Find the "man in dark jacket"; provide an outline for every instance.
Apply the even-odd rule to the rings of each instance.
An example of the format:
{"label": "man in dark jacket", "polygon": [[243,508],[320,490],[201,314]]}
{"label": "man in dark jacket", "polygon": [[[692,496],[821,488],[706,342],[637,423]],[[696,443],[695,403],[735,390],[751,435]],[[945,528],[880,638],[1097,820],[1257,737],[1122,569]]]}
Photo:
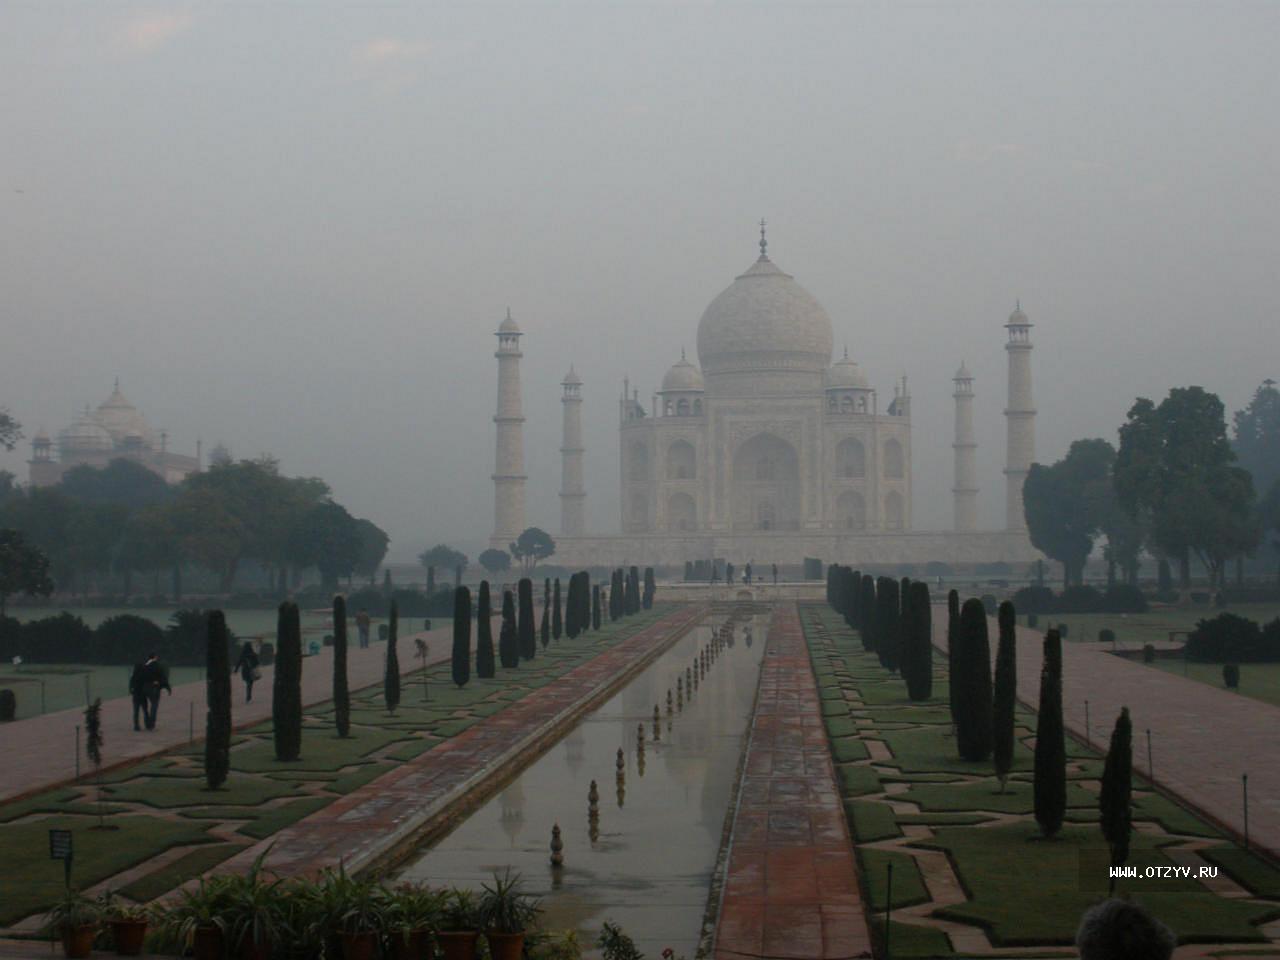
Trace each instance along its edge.
{"label": "man in dark jacket", "polygon": [[161,691],[165,690],[172,694],[167,670],[160,662],[155,653],[150,653],[146,661],[142,666],[141,687],[148,703],[149,710],[144,710],[145,725],[148,730],[154,730],[155,728]]}
{"label": "man in dark jacket", "polygon": [[149,729],[152,725],[149,701],[144,686],[144,679],[146,672],[146,663],[139,663],[134,666],[129,683],[129,690],[132,697],[133,715],[133,725],[135,731],[140,731],[142,728],[139,722],[139,713]]}

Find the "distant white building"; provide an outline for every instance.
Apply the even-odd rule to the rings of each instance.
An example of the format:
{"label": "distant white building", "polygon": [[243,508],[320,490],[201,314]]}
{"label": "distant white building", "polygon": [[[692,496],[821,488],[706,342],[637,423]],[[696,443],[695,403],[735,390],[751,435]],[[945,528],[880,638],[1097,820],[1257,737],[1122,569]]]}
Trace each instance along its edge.
{"label": "distant white building", "polygon": [[57,484],[68,470],[83,465],[100,468],[117,459],[131,460],[147,468],[169,483],[175,484],[201,469],[198,443],[196,457],[177,454],[169,451],[167,433],[153,431],[141,412],[124,397],[117,381],[111,395],[93,411],[86,407],[77,419],[58,433],[56,442],[42,429],[32,440],[32,457],[29,463],[29,480],[32,486],[48,486]]}

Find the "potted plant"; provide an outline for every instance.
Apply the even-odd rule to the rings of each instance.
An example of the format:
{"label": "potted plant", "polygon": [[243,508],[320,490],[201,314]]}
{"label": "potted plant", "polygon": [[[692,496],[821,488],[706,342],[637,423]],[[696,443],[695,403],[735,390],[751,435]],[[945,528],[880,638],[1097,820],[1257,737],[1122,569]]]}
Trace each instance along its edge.
{"label": "potted plant", "polygon": [[100,914],[106,921],[112,932],[112,941],[117,955],[126,956],[137,956],[141,954],[147,929],[151,918],[151,912],[148,907],[131,902],[107,890],[99,899]]}
{"label": "potted plant", "polygon": [[90,957],[100,918],[99,905],[76,891],[68,890],[62,898],[54,904],[47,914],[45,930],[51,935],[61,938],[65,956],[69,958],[83,958]]}
{"label": "potted plant", "polygon": [[436,938],[441,950],[443,960],[474,960],[479,934],[478,908],[474,894],[467,890],[451,889],[446,897]]}
{"label": "potted plant", "polygon": [[392,960],[428,960],[431,956],[431,932],[439,927],[444,910],[447,896],[443,891],[434,891],[423,885],[407,883],[397,887],[389,894],[383,928],[387,936]]}
{"label": "potted plant", "polygon": [[264,851],[246,874],[228,877],[226,881],[225,924],[226,942],[233,947],[241,960],[270,960],[273,943],[278,939],[279,921],[280,878],[270,881],[264,880],[262,866]]}
{"label": "potted plant", "polygon": [[165,913],[164,925],[169,935],[184,947],[192,949],[195,960],[222,960],[225,955],[229,876],[200,877],[194,886],[180,889],[177,900]]}
{"label": "potted plant", "polygon": [[325,954],[326,913],[319,885],[303,878],[295,878],[284,882],[277,891],[277,941],[285,960],[310,960]]}
{"label": "potted plant", "polygon": [[534,924],[540,912],[537,901],[520,891],[520,874],[513,875],[508,867],[502,877],[495,873],[491,884],[484,884],[478,907],[480,925],[484,931],[492,960],[519,960],[522,954],[526,931]]}
{"label": "potted plant", "polygon": [[386,891],[376,882],[366,879],[348,878],[346,882],[345,895],[341,900],[341,910],[337,918],[337,924],[344,960],[373,960],[377,956],[381,929],[386,909]]}

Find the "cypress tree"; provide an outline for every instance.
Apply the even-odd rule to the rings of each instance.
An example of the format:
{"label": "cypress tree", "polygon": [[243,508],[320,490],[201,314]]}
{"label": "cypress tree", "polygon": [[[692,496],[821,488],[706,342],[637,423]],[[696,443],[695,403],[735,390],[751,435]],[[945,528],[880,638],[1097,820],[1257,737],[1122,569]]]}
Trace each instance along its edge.
{"label": "cypress tree", "polygon": [[544,580],[544,601],[540,628],[541,642],[544,649],[548,646],[551,638],[550,617],[552,591],[550,577]]}
{"label": "cypress tree", "polygon": [[517,606],[517,631],[519,654],[522,659],[531,660],[536,657],[537,646],[534,622],[534,611],[532,589],[532,581],[528,578],[522,578],[518,583]]}
{"label": "cypress tree", "polygon": [[580,609],[579,614],[579,622],[582,632],[592,629],[598,629],[598,626],[593,627],[592,612],[592,586],[589,572],[584,570],[580,573],[581,583],[579,594]]}
{"label": "cypress tree", "polygon": [[957,673],[955,663],[956,640],[960,613],[960,606],[959,595],[957,589],[951,589],[948,594],[947,656],[948,670],[948,694],[950,713],[953,728],[957,722],[957,702],[956,683]]}
{"label": "cypress tree", "polygon": [[333,605],[334,649],[333,676],[333,692],[335,724],[337,735],[342,738],[350,737],[350,701],[348,675],[347,619],[345,599],[341,594],[334,596]]}
{"label": "cypress tree", "polygon": [[876,634],[877,652],[881,665],[890,672],[897,672],[900,662],[900,606],[898,581],[890,577],[881,577],[877,585]]}
{"label": "cypress tree", "polygon": [[519,668],[519,653],[514,596],[510,590],[504,591],[501,623],[499,637],[499,657],[501,665],[506,669]]}
{"label": "cypress tree", "polygon": [[1057,629],[1047,631],[1044,641],[1034,757],[1034,800],[1035,816],[1044,837],[1054,837],[1062,827],[1066,806],[1066,758],[1063,716],[1061,669],[1061,640]]}
{"label": "cypress tree", "polygon": [[632,565],[629,572],[630,578],[630,588],[628,593],[630,601],[627,613],[632,614],[638,613],[641,608],[641,585],[640,574],[638,566]]}
{"label": "cypress tree", "polygon": [[653,568],[650,566],[645,568],[644,575],[644,591],[642,604],[644,609],[651,609],[656,591],[656,582]]}
{"label": "cypress tree", "polygon": [[479,587],[476,614],[476,672],[478,678],[489,679],[495,676],[495,657],[492,633],[492,615],[490,588],[488,580],[482,580]]}
{"label": "cypress tree", "polygon": [[858,629],[860,624],[861,596],[861,573],[846,567],[841,570],[839,585],[839,591],[842,597],[843,612],[846,623],[853,629]]}
{"label": "cypress tree", "polygon": [[998,613],[999,634],[995,670],[993,701],[993,757],[994,771],[1004,791],[1008,775],[1012,767],[1015,744],[1016,666],[1016,612],[1012,603],[1005,601],[1000,606]]}
{"label": "cypress tree", "polygon": [[899,631],[899,672],[910,697],[910,691],[913,680],[911,674],[913,667],[911,663],[914,637],[912,619],[913,611],[909,602],[911,580],[905,579],[900,582],[899,613],[898,627]]}
{"label": "cypress tree", "polygon": [[579,609],[578,592],[580,581],[577,573],[570,576],[568,581],[564,612],[565,616],[564,626],[566,635],[571,639],[575,638],[579,632],[578,613]]}
{"label": "cypress tree", "polygon": [[909,632],[904,648],[903,674],[907,684],[908,696],[914,701],[928,700],[932,695],[932,636],[931,601],[928,584],[918,581],[910,584],[907,608],[910,612],[908,619]]}
{"label": "cypress tree", "polygon": [[229,640],[224,616],[221,610],[209,611],[207,622],[206,657],[206,738],[204,760],[206,785],[208,790],[216,790],[227,780],[232,727],[231,718],[231,671],[229,653]]}
{"label": "cypress tree", "polygon": [[[1121,867],[1128,859],[1132,827],[1131,818],[1132,766],[1132,730],[1128,707],[1123,707],[1117,719],[1112,733],[1101,782],[1100,799],[1100,827],[1109,847],[1111,867]],[[1114,891],[1115,884],[1113,877],[1110,890]]]}
{"label": "cypress tree", "polygon": [[453,640],[451,662],[452,680],[460,688],[464,687],[470,679],[471,663],[471,655],[470,644],[472,605],[469,588],[460,586],[455,589],[454,617],[453,624]]}
{"label": "cypress tree", "polygon": [[608,599],[608,609],[610,622],[616,621],[620,615],[621,581],[620,568],[612,571],[611,576],[610,587]]}
{"label": "cypress tree", "polygon": [[600,584],[594,584],[592,590],[592,608],[591,615],[592,629],[596,631],[600,630],[601,620],[601,611],[600,588]]}
{"label": "cypress tree", "polygon": [[877,605],[876,582],[869,574],[863,574],[860,589],[860,622],[858,626],[863,647],[865,651],[873,652],[877,650],[878,642],[876,631],[876,624],[877,620],[875,613]]}
{"label": "cypress tree", "polygon": [[[826,580],[825,595],[827,604],[837,611],[841,609],[836,601],[835,584],[837,575],[839,571],[838,565],[832,564],[828,566]],[[688,572],[689,563],[686,560],[686,581],[689,579]]]}
{"label": "cypress tree", "polygon": [[993,718],[990,652],[986,612],[980,599],[970,598],[962,607],[958,629],[956,657],[957,676],[957,746],[961,759],[984,762],[990,756],[992,745],[992,722]]}
{"label": "cypress tree", "polygon": [[301,687],[302,656],[300,618],[297,604],[287,601],[279,605],[272,703],[274,746],[277,760],[285,762],[297,760],[300,756],[302,719]]}
{"label": "cypress tree", "polygon": [[551,626],[553,639],[560,640],[563,631],[560,579],[557,577],[554,582],[553,593],[552,621]]}
{"label": "cypress tree", "polygon": [[384,687],[384,699],[389,713],[394,713],[400,701],[401,690],[397,643],[398,639],[398,609],[397,602],[394,598],[390,601],[388,639],[385,660]]}

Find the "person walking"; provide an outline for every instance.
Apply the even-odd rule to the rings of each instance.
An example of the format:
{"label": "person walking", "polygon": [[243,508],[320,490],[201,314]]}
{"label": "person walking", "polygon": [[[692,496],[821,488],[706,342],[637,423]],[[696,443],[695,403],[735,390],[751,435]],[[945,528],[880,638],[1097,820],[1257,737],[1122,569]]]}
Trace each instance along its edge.
{"label": "person walking", "polygon": [[370,618],[366,609],[362,608],[355,618],[358,631],[359,643],[359,648],[363,649],[369,647]]}
{"label": "person walking", "polygon": [[744,572],[744,583],[748,586],[752,585],[753,570],[751,561],[745,565]]}
{"label": "person walking", "polygon": [[778,584],[778,568],[776,563],[772,563],[771,566],[772,579],[775,586]]}
{"label": "person walking", "polygon": [[251,642],[247,641],[243,645],[239,657],[233,669],[235,672],[239,672],[245,685],[245,703],[251,702],[253,685],[260,676],[260,658],[253,648]]}
{"label": "person walking", "polygon": [[145,661],[134,665],[129,682],[129,691],[132,697],[133,715],[133,726],[135,731],[141,731],[142,727],[139,721],[139,713],[149,729],[151,722],[148,697],[144,685],[144,679],[146,671]]}
{"label": "person walking", "polygon": [[172,695],[167,669],[161,664],[156,654],[151,652],[142,667],[142,688],[147,700],[149,709],[145,713],[145,725],[147,730],[154,730],[156,726],[158,707],[162,690],[168,691]]}

